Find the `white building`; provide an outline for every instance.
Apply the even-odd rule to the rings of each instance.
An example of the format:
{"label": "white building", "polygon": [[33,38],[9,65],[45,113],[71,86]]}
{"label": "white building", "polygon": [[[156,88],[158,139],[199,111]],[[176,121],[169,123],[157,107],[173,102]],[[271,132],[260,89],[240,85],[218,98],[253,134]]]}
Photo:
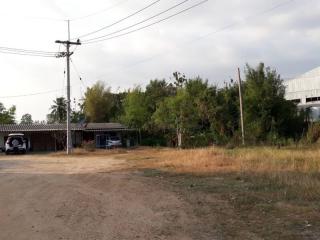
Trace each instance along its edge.
{"label": "white building", "polygon": [[298,104],[299,107],[304,108],[310,108],[312,113],[311,117],[315,120],[320,120],[320,66],[294,79],[288,80],[284,82],[286,89],[286,93],[285,98],[294,102]]}

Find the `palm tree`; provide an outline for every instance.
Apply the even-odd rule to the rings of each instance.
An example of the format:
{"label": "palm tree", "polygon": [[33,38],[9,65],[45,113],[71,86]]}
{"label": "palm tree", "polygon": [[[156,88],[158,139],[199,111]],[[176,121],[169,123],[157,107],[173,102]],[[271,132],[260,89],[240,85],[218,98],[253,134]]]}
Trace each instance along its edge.
{"label": "palm tree", "polygon": [[50,107],[51,112],[48,116],[48,122],[55,123],[62,123],[66,122],[67,114],[67,102],[65,98],[63,97],[59,97],[54,100],[54,104]]}

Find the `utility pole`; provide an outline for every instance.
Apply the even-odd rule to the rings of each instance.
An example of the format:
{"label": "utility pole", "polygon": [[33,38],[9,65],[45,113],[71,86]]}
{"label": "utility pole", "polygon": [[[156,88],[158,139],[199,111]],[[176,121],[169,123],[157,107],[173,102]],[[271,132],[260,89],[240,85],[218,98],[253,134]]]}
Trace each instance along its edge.
{"label": "utility pole", "polygon": [[240,114],[241,120],[240,118],[241,123],[242,139],[242,145],[245,145],[245,141],[244,126],[243,111],[242,94],[242,88],[241,79],[240,68],[238,68],[238,78],[239,94],[240,110]]}
{"label": "utility pole", "polygon": [[70,92],[70,57],[73,53],[74,52],[70,52],[70,46],[73,45],[81,45],[81,43],[79,39],[75,42],[71,42],[70,39],[70,20],[68,20],[68,40],[66,41],[56,40],[55,43],[62,44],[66,45],[66,52],[58,56],[61,57],[66,57],[67,69],[67,152],[68,156],[71,152],[72,148],[71,123],[71,108],[70,103],[71,105]]}

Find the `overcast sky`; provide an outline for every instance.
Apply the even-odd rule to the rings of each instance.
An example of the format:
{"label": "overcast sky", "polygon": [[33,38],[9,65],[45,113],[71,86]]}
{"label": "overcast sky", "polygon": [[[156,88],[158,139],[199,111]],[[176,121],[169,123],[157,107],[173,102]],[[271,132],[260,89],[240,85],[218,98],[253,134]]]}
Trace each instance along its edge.
{"label": "overcast sky", "polygon": [[[79,46],[72,58],[75,66],[83,79],[82,84],[76,72],[72,67],[72,97],[78,99],[87,87],[99,80],[103,81],[115,91],[131,88],[138,85],[145,86],[150,79],[161,78],[170,79],[174,71],[184,72],[188,78],[200,76],[213,84],[220,84],[236,75],[236,67],[243,69],[246,62],[253,66],[261,62],[276,69],[285,78],[297,76],[320,65],[320,14],[320,0],[298,0],[292,1],[268,0],[208,0],[205,4],[159,24],[126,36],[103,42]],[[49,51],[58,51],[59,46],[53,42],[58,39],[67,40],[67,25],[65,19],[74,19],[71,23],[71,38],[76,37],[108,25],[154,2],[154,0],[108,0],[11,0],[1,2],[0,15],[0,23],[1,29],[0,46]],[[0,101],[7,107],[17,105],[17,119],[20,120],[22,114],[31,113],[34,120],[44,120],[54,98],[65,95],[66,80],[64,77],[65,59],[35,57],[0,54],[1,75],[0,88]],[[158,3],[126,21],[91,36],[96,37],[121,29],[158,13],[182,1],[183,0],[160,0]],[[195,4],[202,0],[190,0],[178,8],[157,18],[159,19]],[[33,96],[15,97],[11,96],[47,92],[52,92]]]}

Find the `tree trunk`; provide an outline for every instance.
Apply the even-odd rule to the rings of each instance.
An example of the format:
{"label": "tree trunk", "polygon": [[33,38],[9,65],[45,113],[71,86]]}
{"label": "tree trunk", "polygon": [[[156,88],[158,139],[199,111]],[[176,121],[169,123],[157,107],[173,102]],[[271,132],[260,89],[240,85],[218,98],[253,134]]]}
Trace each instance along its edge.
{"label": "tree trunk", "polygon": [[178,148],[181,148],[182,146],[182,136],[181,129],[179,128],[177,128],[177,136],[178,144]]}

